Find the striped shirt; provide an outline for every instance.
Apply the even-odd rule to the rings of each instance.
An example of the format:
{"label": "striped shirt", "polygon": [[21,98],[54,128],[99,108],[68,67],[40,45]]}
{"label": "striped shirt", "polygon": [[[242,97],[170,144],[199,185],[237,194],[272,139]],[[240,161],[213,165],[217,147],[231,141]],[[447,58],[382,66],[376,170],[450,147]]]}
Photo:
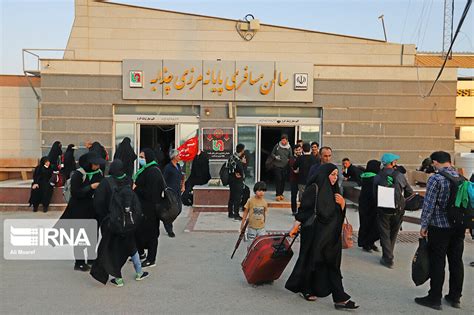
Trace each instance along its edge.
{"label": "striped shirt", "polygon": [[[423,206],[421,218],[421,226],[423,229],[427,229],[429,225],[441,228],[449,228],[451,227],[448,220],[446,207],[447,207],[450,194],[450,180],[439,174],[434,174],[428,179],[426,193]],[[460,175],[451,167],[445,167],[440,170],[450,174],[456,177]]]}

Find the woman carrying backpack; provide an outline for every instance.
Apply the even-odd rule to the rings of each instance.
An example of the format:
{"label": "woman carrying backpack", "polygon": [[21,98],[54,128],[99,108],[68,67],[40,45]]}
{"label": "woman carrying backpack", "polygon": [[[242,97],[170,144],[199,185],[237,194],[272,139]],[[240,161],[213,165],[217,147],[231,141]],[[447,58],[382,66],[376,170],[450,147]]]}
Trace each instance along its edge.
{"label": "woman carrying backpack", "polygon": [[[142,280],[148,276],[148,272],[142,272],[141,264],[138,253],[135,240],[135,231],[123,233],[116,233],[110,223],[111,217],[110,208],[112,195],[121,189],[129,190],[124,192],[134,194],[131,190],[132,182],[131,178],[125,175],[123,161],[116,159],[110,164],[109,174],[110,176],[102,180],[94,195],[94,206],[100,227],[102,236],[98,248],[97,258],[94,263],[91,270],[91,275],[98,281],[106,284],[110,274],[115,278],[110,282],[117,286],[123,286],[123,281],[121,273],[121,269],[126,262],[128,257],[132,257],[132,259],[136,273],[135,280]],[[141,214],[140,205],[136,203],[136,199],[132,198],[132,211],[136,211],[137,215]]]}
{"label": "woman carrying backpack", "polygon": [[[60,219],[95,219],[96,217],[93,204],[93,199],[94,193],[103,177],[103,173],[100,169],[100,165],[106,162],[94,152],[89,152],[79,157],[79,165],[85,172],[76,171],[72,173],[70,182],[71,186],[71,197],[65,210]],[[83,258],[84,247],[75,246],[74,251],[76,259],[74,269],[80,271],[89,271],[90,268]],[[90,260],[88,264],[92,264]]]}
{"label": "woman carrying backpack", "polygon": [[[133,177],[134,183],[134,190],[137,194],[141,203],[144,216],[143,220],[136,232],[137,245],[141,258],[146,258],[141,267],[152,267],[156,266],[156,260],[159,232],[159,220],[156,211],[156,205],[162,202],[162,196],[164,188],[163,181],[163,177],[156,161],[156,157],[152,149],[147,148],[142,150],[139,155],[139,160],[140,168]],[[146,248],[148,251],[146,257],[143,253]]]}
{"label": "woman carrying backpack", "polygon": [[43,206],[43,212],[47,212],[53,192],[53,187],[50,183],[50,180],[53,174],[53,170],[50,166],[50,160],[45,156],[41,158],[41,159],[38,165],[35,169],[33,175],[33,181],[31,189],[31,193],[29,201],[29,205],[33,207],[33,212],[37,212],[40,202]]}

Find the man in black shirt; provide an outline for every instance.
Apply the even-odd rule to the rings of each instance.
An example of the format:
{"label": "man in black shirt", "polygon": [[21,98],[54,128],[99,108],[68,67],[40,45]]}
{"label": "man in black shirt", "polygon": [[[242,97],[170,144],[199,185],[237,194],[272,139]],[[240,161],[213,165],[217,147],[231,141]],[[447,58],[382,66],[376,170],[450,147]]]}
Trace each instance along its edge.
{"label": "man in black shirt", "polygon": [[243,164],[244,154],[245,144],[238,144],[236,148],[236,152],[232,155],[228,161],[229,175],[229,182],[230,194],[228,204],[228,217],[237,220],[242,220],[242,218],[239,214],[239,210],[241,202],[243,190],[244,182],[244,171]]}
{"label": "man in black shirt", "polygon": [[303,143],[303,155],[299,156],[296,160],[295,165],[294,163],[293,168],[298,175],[298,183],[299,199],[301,202],[301,197],[305,188],[308,178],[309,172],[312,166],[318,163],[317,158],[310,153],[311,148],[309,143]]}
{"label": "man in black shirt", "polygon": [[349,158],[344,158],[342,161],[343,168],[343,172],[342,173],[344,177],[344,181],[353,182],[357,183],[359,185],[361,184],[361,180],[360,175],[362,174],[362,170],[352,164]]}

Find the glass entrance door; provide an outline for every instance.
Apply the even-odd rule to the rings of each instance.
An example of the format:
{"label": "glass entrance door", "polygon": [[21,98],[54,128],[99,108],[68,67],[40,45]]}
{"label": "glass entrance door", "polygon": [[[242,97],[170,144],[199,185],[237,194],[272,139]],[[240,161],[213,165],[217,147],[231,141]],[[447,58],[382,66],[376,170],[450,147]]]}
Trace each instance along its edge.
{"label": "glass entrance door", "polygon": [[257,126],[253,126],[237,125],[237,140],[236,144],[241,143],[245,145],[245,154],[247,163],[245,173],[246,177],[245,182],[252,185],[256,182],[257,176],[257,163],[256,159],[259,154],[257,151],[259,150],[257,143]]}
{"label": "glass entrance door", "polygon": [[316,141],[320,144],[321,144],[320,133],[320,126],[318,125],[301,125],[303,126],[299,126],[298,131],[299,133],[297,138],[309,143]]}

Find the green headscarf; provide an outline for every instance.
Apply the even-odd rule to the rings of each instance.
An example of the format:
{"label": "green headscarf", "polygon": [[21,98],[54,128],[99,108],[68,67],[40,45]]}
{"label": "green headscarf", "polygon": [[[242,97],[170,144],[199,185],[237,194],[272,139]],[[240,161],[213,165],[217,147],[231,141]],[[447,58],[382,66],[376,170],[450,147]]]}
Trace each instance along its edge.
{"label": "green headscarf", "polygon": [[154,160],[146,164],[142,167],[134,174],[132,178],[134,182],[135,181],[138,177],[144,170],[153,165],[157,165],[158,167],[158,163]]}
{"label": "green headscarf", "polygon": [[96,171],[88,172],[86,172],[86,176],[87,176],[89,181],[91,180],[94,175],[98,174],[102,174],[102,173],[101,169],[97,169]]}

